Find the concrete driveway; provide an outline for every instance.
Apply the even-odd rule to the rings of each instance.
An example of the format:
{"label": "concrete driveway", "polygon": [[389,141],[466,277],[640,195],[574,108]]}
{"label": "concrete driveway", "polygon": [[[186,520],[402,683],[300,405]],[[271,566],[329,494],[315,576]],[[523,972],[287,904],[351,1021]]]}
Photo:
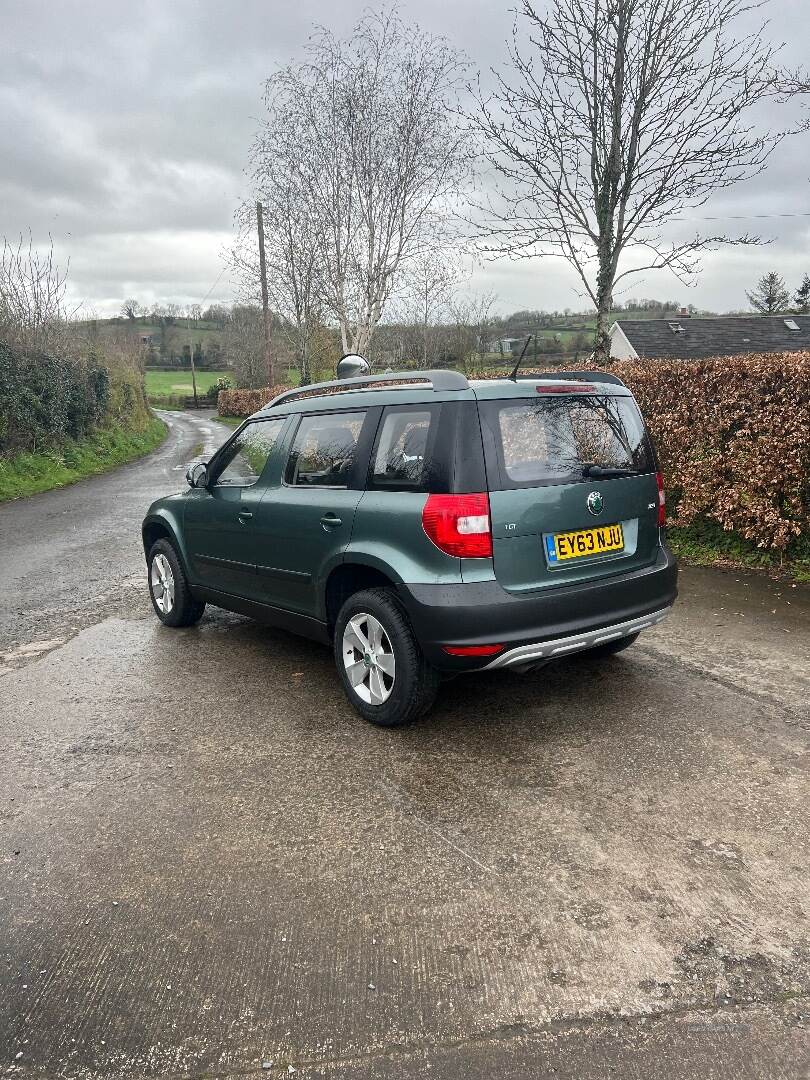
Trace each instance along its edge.
{"label": "concrete driveway", "polygon": [[575,658],[527,676],[484,674],[446,684],[434,712],[411,730],[380,732],[356,718],[345,702],[326,649],[211,608],[197,628],[173,632],[157,624],[148,601],[137,525],[151,497],[181,485],[184,462],[226,434],[209,417],[176,415],[168,446],[138,466],[0,509],[0,1074],[21,1077],[121,1077],[272,1076],[376,1078],[621,1077],[806,1077],[810,1068],[809,789],[810,591],[738,574],[687,569],[676,614],[619,657],[599,663]]}

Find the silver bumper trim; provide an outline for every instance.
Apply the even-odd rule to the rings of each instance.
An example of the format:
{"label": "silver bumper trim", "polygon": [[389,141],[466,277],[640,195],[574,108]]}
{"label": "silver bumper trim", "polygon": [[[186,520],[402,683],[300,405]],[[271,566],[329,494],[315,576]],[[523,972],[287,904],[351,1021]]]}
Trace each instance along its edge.
{"label": "silver bumper trim", "polygon": [[509,650],[499,655],[486,665],[484,670],[499,668],[567,655],[589,649],[612,640],[631,635],[660,623],[671,612],[671,605],[648,615],[621,623],[595,629],[586,633],[526,645]]}

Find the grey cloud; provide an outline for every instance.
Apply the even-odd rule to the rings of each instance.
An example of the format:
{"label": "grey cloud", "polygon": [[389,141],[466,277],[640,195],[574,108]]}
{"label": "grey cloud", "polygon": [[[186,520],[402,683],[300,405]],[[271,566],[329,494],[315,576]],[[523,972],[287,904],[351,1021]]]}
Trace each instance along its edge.
{"label": "grey cloud", "polygon": [[[97,0],[27,0],[26,4],[4,5],[0,30],[0,233],[15,236],[30,229],[38,242],[52,234],[60,256],[71,258],[71,292],[99,310],[115,310],[126,293],[144,299],[200,300],[222,270],[221,253],[230,235],[233,211],[246,186],[243,171],[261,107],[262,82],[278,64],[299,53],[317,21],[345,33],[360,16],[368,1],[303,0],[293,5],[275,0],[245,0],[229,5],[216,0],[152,0],[136,5]],[[711,223],[711,231],[737,225],[775,238],[764,250],[708,255],[698,290],[707,305],[721,307],[744,303],[741,289],[767,265],[785,266],[792,275],[809,258],[810,229],[774,218],[768,221]],[[406,0],[401,10],[431,32],[446,35],[469,56],[472,72],[502,62],[513,19],[510,0]],[[764,214],[809,208],[808,187],[810,135],[780,146],[766,174],[721,194],[694,215]],[[489,263],[475,273],[476,286],[498,291],[504,306],[579,307],[575,278],[555,259]],[[780,16],[774,32],[789,40],[785,61],[801,64],[805,0],[776,0],[772,10]],[[661,276],[637,286],[640,293],[693,299],[676,282]],[[230,286],[226,276],[212,298],[228,299]],[[674,231],[695,227],[692,221],[669,226]],[[775,111],[762,121],[776,123]]]}

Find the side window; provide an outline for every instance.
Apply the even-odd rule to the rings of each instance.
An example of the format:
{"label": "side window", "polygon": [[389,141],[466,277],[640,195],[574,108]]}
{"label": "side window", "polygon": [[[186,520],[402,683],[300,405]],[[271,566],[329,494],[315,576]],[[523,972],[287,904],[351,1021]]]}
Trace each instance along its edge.
{"label": "side window", "polygon": [[427,410],[405,410],[395,409],[386,411],[379,438],[373,464],[372,481],[375,486],[391,486],[420,490],[426,484],[426,468],[428,441],[432,414]]}
{"label": "side window", "polygon": [[228,447],[219,463],[225,462],[216,479],[215,486],[251,486],[257,482],[273,449],[279,438],[286,422],[286,417],[277,419],[256,421],[247,426]]}
{"label": "side window", "polygon": [[304,415],[299,425],[286,467],[285,482],[292,486],[312,486],[347,487],[355,457],[358,440],[366,414],[364,411],[318,415]]}

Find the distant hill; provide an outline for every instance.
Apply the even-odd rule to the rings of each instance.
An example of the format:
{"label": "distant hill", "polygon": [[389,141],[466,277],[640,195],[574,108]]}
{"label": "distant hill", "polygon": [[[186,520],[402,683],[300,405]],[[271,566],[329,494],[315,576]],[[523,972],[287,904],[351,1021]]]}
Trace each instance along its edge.
{"label": "distant hill", "polygon": [[180,317],[163,317],[142,316],[132,319],[122,317],[94,320],[93,323],[101,340],[112,340],[122,335],[140,342],[145,350],[147,367],[183,368],[189,366],[189,354],[193,347],[196,364],[203,368],[224,368],[224,350],[223,346],[224,324],[208,320],[190,320]]}

